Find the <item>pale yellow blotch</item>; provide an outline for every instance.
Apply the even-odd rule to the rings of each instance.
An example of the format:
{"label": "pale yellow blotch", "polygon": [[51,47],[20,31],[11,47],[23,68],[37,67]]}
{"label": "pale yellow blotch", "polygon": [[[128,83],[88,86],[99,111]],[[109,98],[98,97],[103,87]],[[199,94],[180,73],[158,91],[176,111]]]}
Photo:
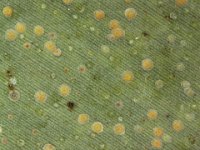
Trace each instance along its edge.
{"label": "pale yellow blotch", "polygon": [[34,34],[39,37],[43,35],[44,33],[44,28],[42,26],[38,25],[34,27]]}
{"label": "pale yellow blotch", "polygon": [[176,1],[176,6],[182,7],[183,6],[187,5],[188,1],[189,0],[176,0],[175,3]]}
{"label": "pale yellow blotch", "polygon": [[134,74],[130,71],[126,70],[128,71],[124,71],[122,74],[122,80],[128,82],[135,80],[134,79]]}
{"label": "pale yellow blotch", "polygon": [[43,150],[56,150],[55,146],[51,144],[46,144],[43,146]]}
{"label": "pale yellow blotch", "polygon": [[125,126],[123,124],[120,123],[116,124],[113,128],[114,134],[119,135],[121,135],[125,134]]}
{"label": "pale yellow blotch", "polygon": [[91,128],[93,132],[98,134],[102,132],[103,132],[103,124],[100,122],[94,122],[91,127]]}
{"label": "pale yellow blotch", "polygon": [[129,20],[130,21],[134,19],[137,15],[137,11],[133,8],[127,8],[124,13],[124,14],[128,21]]}
{"label": "pale yellow blotch", "polygon": [[79,114],[78,119],[78,123],[81,124],[86,124],[89,120],[89,115],[87,114]]}
{"label": "pale yellow blotch", "polygon": [[184,92],[187,96],[191,97],[195,95],[195,91],[190,87],[186,87],[188,88],[184,88]]}
{"label": "pale yellow blotch", "polygon": [[3,12],[2,10],[4,16],[7,17],[11,17],[13,13],[13,11],[12,7],[8,6],[7,6],[3,8]]}
{"label": "pale yellow blotch", "polygon": [[50,51],[50,52],[54,52],[55,50],[55,54],[57,50],[56,45],[53,41],[48,41],[44,43],[44,48]]}
{"label": "pale yellow blotch", "polygon": [[112,29],[111,33],[114,39],[119,39],[125,36],[125,31],[121,28],[120,27]]}
{"label": "pale yellow blotch", "polygon": [[0,125],[0,135],[2,133],[3,129]]}
{"label": "pale yellow blotch", "polygon": [[5,34],[5,39],[8,41],[12,41],[16,40],[17,36],[17,32],[16,31],[12,29],[8,29]]}
{"label": "pale yellow blotch", "polygon": [[161,149],[162,147],[162,141],[159,139],[153,139],[151,142],[151,146],[156,149]]}
{"label": "pale yellow blotch", "polygon": [[57,47],[54,51],[53,49],[53,55],[57,57],[58,57],[62,55],[62,51],[58,48]]}
{"label": "pale yellow blotch", "polygon": [[142,63],[142,67],[145,71],[149,71],[153,69],[154,68],[154,64],[152,60],[148,58],[147,58],[143,60]]}
{"label": "pale yellow blotch", "polygon": [[18,22],[15,26],[15,30],[19,33],[24,33],[26,30],[26,24],[21,22]]}
{"label": "pale yellow blotch", "polygon": [[102,10],[96,10],[94,13],[94,15],[95,19],[99,21],[105,18],[105,12]]}
{"label": "pale yellow blotch", "polygon": [[71,89],[69,85],[65,84],[61,84],[63,85],[60,85],[59,90],[59,94],[64,97],[69,95],[71,93]]}
{"label": "pale yellow blotch", "polygon": [[127,3],[130,3],[134,0],[124,0],[126,4]]}
{"label": "pale yellow blotch", "polygon": [[151,109],[147,112],[147,116],[149,120],[153,120],[157,119],[158,113],[156,110],[152,109]]}
{"label": "pale yellow blotch", "polygon": [[47,94],[44,92],[40,90],[36,92],[34,96],[36,101],[40,103],[45,103],[47,99]]}
{"label": "pale yellow blotch", "polygon": [[63,0],[63,2],[65,5],[69,5],[74,1],[72,0]]}
{"label": "pale yellow blotch", "polygon": [[153,127],[153,132],[154,136],[158,137],[162,137],[164,133],[164,130],[163,129],[159,127],[155,127],[154,129]]}
{"label": "pale yellow blotch", "polygon": [[183,130],[184,129],[184,125],[182,121],[180,120],[174,120],[172,124],[172,127],[174,131],[179,132]]}
{"label": "pale yellow blotch", "polygon": [[118,20],[114,19],[110,21],[108,27],[109,25],[109,29],[111,29],[120,28],[120,24]]}

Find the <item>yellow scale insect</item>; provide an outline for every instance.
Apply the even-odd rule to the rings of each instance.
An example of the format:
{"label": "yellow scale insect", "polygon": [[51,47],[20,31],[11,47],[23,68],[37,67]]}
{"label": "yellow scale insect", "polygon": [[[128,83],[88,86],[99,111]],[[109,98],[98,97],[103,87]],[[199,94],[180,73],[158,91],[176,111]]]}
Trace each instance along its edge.
{"label": "yellow scale insect", "polygon": [[7,6],[3,8],[3,15],[6,17],[11,17],[13,14],[13,8],[9,6]]}

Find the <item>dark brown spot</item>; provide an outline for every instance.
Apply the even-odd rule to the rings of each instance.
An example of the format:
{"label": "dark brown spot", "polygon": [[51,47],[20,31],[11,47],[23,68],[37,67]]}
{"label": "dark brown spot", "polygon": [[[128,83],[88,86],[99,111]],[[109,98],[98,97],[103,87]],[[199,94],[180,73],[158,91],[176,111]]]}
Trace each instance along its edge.
{"label": "dark brown spot", "polygon": [[78,69],[80,73],[84,73],[86,71],[86,67],[82,65],[81,66],[80,65]]}
{"label": "dark brown spot", "polygon": [[164,116],[168,119],[170,116],[170,114],[168,113]]}
{"label": "dark brown spot", "polygon": [[67,106],[70,111],[72,111],[74,109],[75,105],[75,103],[71,101],[69,101],[68,103],[67,101]]}
{"label": "dark brown spot", "polygon": [[92,77],[93,79],[98,81],[101,80],[101,75],[97,73],[98,74],[93,74]]}
{"label": "dark brown spot", "polygon": [[9,78],[13,76],[11,70],[6,70],[6,74]]}
{"label": "dark brown spot", "polygon": [[151,36],[145,31],[141,33],[144,34],[142,35],[146,37],[147,36]]}
{"label": "dark brown spot", "polygon": [[168,21],[172,21],[173,19],[169,16],[171,15],[167,15],[163,17]]}
{"label": "dark brown spot", "polygon": [[31,47],[30,43],[27,43],[23,46],[25,46],[25,48],[29,49]]}
{"label": "dark brown spot", "polygon": [[49,38],[49,39],[54,40],[55,40],[57,36],[55,32],[51,32],[48,34]]}
{"label": "dark brown spot", "polygon": [[64,73],[68,73],[69,71],[70,70],[66,67],[64,67]]}
{"label": "dark brown spot", "polygon": [[6,73],[9,74],[12,72],[9,70],[7,70]]}
{"label": "dark brown spot", "polygon": [[141,118],[140,122],[143,123],[147,121],[147,119],[148,118],[144,117],[142,118]]}
{"label": "dark brown spot", "polygon": [[196,141],[195,136],[191,135],[190,136],[189,134],[188,139],[191,144],[195,144]]}
{"label": "dark brown spot", "polygon": [[9,90],[14,90],[15,88],[13,84],[9,83],[8,82],[8,86]]}
{"label": "dark brown spot", "polygon": [[118,101],[115,103],[115,107],[118,109],[122,109],[124,105],[122,101]]}

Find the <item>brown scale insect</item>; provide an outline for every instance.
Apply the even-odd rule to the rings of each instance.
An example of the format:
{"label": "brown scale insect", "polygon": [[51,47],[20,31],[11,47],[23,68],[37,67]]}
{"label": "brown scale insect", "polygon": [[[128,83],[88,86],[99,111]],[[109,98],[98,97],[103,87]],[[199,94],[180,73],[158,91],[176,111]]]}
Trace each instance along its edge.
{"label": "brown scale insect", "polygon": [[147,119],[148,118],[144,117],[140,119],[140,122],[144,123],[145,121],[146,123]]}
{"label": "brown scale insect", "polygon": [[170,21],[174,20],[169,16],[171,15],[168,15],[164,16],[165,19],[169,21]]}
{"label": "brown scale insect", "polygon": [[14,90],[15,88],[13,84],[9,83],[8,84],[8,89],[10,90]]}
{"label": "brown scale insect", "polygon": [[68,103],[67,101],[67,106],[69,110],[69,111],[73,111],[74,107],[75,107],[75,103],[71,101],[69,101]]}
{"label": "brown scale insect", "polygon": [[146,37],[149,36],[150,36],[145,30],[143,33],[142,31],[142,35]]}
{"label": "brown scale insect", "polygon": [[68,73],[69,71],[70,70],[66,67],[64,67],[64,73]]}
{"label": "brown scale insect", "polygon": [[188,139],[191,144],[195,144],[196,142],[196,137],[194,135],[190,135],[189,134]]}
{"label": "brown scale insect", "polygon": [[6,74],[9,78],[13,76],[11,71],[10,70],[6,70]]}
{"label": "brown scale insect", "polygon": [[[14,76],[13,75],[12,71],[8,69],[7,71],[6,69],[6,75],[9,79]],[[11,83],[7,83],[9,84],[7,85],[9,90],[11,90],[9,91],[15,90],[15,86]]]}
{"label": "brown scale insect", "polygon": [[170,114],[168,113],[164,116],[168,119],[170,116]]}

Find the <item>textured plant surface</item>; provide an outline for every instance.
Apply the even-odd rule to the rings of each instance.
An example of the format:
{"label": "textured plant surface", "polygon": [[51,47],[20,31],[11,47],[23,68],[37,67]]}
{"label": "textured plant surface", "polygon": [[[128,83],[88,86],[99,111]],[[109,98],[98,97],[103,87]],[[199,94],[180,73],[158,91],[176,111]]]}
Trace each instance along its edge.
{"label": "textured plant surface", "polygon": [[200,50],[199,45],[200,31],[200,0],[194,0],[138,0],[27,0],[0,0],[0,7],[1,11],[0,18],[0,122],[0,150],[107,150],[150,150],[154,149],[173,150],[200,150],[200,91]]}

